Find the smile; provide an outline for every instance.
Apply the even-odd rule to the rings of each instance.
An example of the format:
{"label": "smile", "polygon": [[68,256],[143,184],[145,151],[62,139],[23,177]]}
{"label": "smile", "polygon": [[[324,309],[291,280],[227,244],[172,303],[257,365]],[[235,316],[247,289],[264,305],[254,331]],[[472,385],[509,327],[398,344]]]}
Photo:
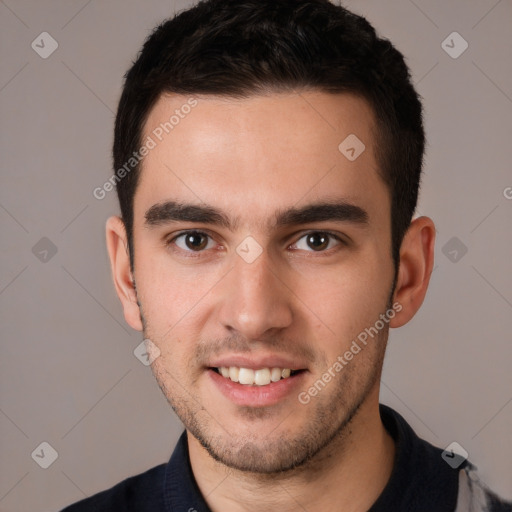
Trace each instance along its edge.
{"label": "smile", "polygon": [[272,368],[263,368],[254,370],[249,368],[232,366],[230,367],[224,367],[212,368],[215,371],[223,377],[237,383],[249,386],[265,386],[287,378],[299,372],[301,370],[292,370],[288,368],[280,368],[276,367]]}

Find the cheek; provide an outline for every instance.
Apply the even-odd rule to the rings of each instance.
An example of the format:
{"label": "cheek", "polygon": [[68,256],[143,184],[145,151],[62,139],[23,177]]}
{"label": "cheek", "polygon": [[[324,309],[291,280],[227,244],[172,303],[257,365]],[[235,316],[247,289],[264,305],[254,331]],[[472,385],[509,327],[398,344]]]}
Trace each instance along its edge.
{"label": "cheek", "polygon": [[296,282],[297,295],[301,297],[310,310],[312,321],[321,330],[330,332],[335,348],[339,350],[339,345],[348,343],[364,329],[374,324],[380,314],[385,311],[390,291],[392,276],[375,258],[364,264],[362,259],[358,264],[337,266],[329,269],[312,273],[310,278],[303,272]]}
{"label": "cheek", "polygon": [[214,283],[214,276],[196,271],[191,267],[176,266],[164,251],[158,251],[152,254],[148,251],[136,260],[136,275],[138,299],[142,305],[144,316],[150,327],[162,334],[187,318],[204,296],[207,291]]}
{"label": "cheek", "polygon": [[145,264],[141,261],[137,269],[137,283],[138,296],[145,322],[145,335],[158,346],[161,355],[155,363],[164,377],[167,372],[189,379],[192,375],[192,369],[186,370],[192,364],[191,355],[195,348],[196,341],[200,339],[211,309],[208,293],[219,279],[215,271],[198,273],[190,267],[181,268],[174,266],[165,257],[153,258]]}

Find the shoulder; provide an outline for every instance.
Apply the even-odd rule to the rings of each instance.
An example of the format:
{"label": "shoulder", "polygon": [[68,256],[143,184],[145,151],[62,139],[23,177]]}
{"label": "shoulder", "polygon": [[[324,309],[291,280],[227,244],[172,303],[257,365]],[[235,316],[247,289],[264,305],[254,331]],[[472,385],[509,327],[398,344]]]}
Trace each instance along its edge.
{"label": "shoulder", "polygon": [[387,486],[377,501],[372,511],[389,510],[405,510],[412,511],[435,510],[439,512],[512,512],[512,504],[503,501],[480,481],[476,467],[463,457],[435,446],[418,437],[402,416],[388,407],[381,405],[381,416],[385,427],[395,442],[396,448],[395,462],[392,474]]}
{"label": "shoulder", "polygon": [[459,473],[459,481],[457,505],[455,512],[512,512],[512,502],[506,502],[502,500],[482,483],[478,475],[476,467],[468,463]]}
{"label": "shoulder", "polygon": [[163,507],[163,493],[166,464],[162,464],[151,469],[141,474],[129,478],[119,483],[110,489],[106,490],[69,506],[62,510],[62,512],[96,512],[135,511],[139,512],[152,511],[156,511]]}

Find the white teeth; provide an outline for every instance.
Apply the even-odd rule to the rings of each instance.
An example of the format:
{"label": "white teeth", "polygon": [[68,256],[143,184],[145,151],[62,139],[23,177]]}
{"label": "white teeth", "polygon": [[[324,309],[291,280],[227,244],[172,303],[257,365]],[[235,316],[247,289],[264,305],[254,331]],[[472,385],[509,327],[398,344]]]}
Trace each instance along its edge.
{"label": "white teeth", "polygon": [[229,377],[232,381],[237,382],[239,381],[239,368],[235,367],[230,367],[229,370]]}
{"label": "white teeth", "polygon": [[254,384],[261,386],[269,384],[271,381],[270,375],[270,371],[267,367],[263,369],[257,370],[255,371],[254,380]]}
{"label": "white teeth", "polygon": [[272,382],[277,382],[282,379],[289,378],[291,374],[291,369],[276,368],[263,368],[256,370],[240,367],[219,367],[218,370],[223,377],[228,378],[234,382],[238,382],[245,385],[251,385],[264,386],[269,384]]}
{"label": "white teeth", "polygon": [[241,384],[252,385],[254,382],[255,373],[254,370],[245,368],[240,368],[239,375],[239,381]]}
{"label": "white teeth", "polygon": [[271,373],[271,378],[272,382],[276,382],[280,380],[282,376],[282,370],[279,368],[272,368]]}

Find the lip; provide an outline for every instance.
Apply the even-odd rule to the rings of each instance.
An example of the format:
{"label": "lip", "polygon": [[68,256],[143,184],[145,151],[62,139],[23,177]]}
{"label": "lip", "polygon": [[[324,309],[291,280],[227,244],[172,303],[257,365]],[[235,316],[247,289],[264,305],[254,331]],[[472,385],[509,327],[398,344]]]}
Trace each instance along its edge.
{"label": "lip", "polygon": [[[296,396],[294,392],[299,388],[304,381],[307,371],[302,371],[294,375],[276,382],[272,382],[266,386],[246,385],[234,382],[229,379],[222,376],[212,369],[208,368],[207,373],[213,384],[226,398],[236,405],[250,407],[262,407],[275,405],[291,396]],[[269,366],[252,366],[254,368],[261,368]],[[251,366],[240,365],[249,369]],[[238,364],[233,364],[230,366],[238,366]],[[280,367],[277,363],[274,367]]]}
{"label": "lip", "polygon": [[241,367],[256,370],[264,368],[278,368],[296,370],[307,370],[307,364],[302,361],[291,359],[289,357],[272,355],[256,357],[249,357],[242,355],[230,355],[215,360],[206,366],[210,368],[231,367]]}

